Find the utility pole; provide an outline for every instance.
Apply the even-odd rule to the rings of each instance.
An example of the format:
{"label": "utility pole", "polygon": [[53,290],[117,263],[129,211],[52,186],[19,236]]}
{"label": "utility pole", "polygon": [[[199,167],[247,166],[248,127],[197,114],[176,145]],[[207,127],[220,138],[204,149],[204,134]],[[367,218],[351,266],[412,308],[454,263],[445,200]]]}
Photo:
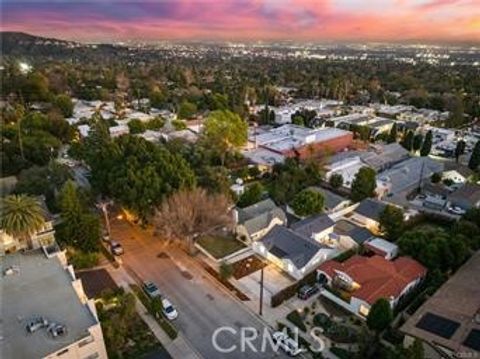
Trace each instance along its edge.
{"label": "utility pole", "polygon": [[260,289],[259,308],[259,315],[262,316],[263,312],[263,298],[264,280],[264,267],[261,268],[260,279]]}
{"label": "utility pole", "polygon": [[112,201],[99,201],[97,204],[97,208],[101,209],[104,215],[104,218],[108,235],[110,238],[111,234],[111,231],[108,213],[108,205],[112,205]]}

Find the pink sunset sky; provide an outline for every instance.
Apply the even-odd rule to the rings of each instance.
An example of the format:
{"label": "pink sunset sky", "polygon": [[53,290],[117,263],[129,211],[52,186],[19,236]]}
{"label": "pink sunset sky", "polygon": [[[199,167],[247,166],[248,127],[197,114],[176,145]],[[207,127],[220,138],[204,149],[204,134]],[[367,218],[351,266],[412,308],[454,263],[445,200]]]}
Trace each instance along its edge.
{"label": "pink sunset sky", "polygon": [[67,39],[94,41],[119,40],[159,40],[163,39],[182,40],[230,40],[235,41],[252,40],[347,41],[411,41],[480,42],[480,0],[148,0],[84,0],[80,1],[70,0],[0,0],[2,17],[1,26],[2,31],[22,31],[38,35]]}

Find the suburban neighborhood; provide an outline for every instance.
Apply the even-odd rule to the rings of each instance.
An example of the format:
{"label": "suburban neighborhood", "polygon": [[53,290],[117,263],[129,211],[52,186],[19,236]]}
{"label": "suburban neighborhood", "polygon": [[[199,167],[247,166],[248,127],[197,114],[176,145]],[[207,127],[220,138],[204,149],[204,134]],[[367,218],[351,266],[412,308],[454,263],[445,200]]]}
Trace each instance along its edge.
{"label": "suburban neighborhood", "polygon": [[[111,44],[54,39],[13,31],[2,31],[0,111],[2,138],[0,192],[0,358],[145,359],[257,358],[400,359],[477,358],[480,354],[480,86],[479,47],[369,44],[319,45],[289,42],[172,42],[115,41]],[[277,16],[268,6],[264,12]]]}

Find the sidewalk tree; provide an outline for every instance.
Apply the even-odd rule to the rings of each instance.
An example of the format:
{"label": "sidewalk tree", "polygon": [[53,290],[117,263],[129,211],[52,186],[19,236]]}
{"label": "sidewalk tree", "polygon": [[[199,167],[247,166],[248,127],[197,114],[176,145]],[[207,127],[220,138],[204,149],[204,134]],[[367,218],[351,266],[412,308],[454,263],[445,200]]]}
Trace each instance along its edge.
{"label": "sidewalk tree", "polygon": [[177,241],[184,242],[192,253],[195,241],[203,235],[225,227],[231,227],[233,218],[230,213],[230,209],[232,205],[228,197],[222,194],[208,194],[206,190],[199,188],[185,189],[174,193],[163,202],[157,210],[154,220],[156,231],[161,237],[167,241]]}
{"label": "sidewalk tree", "polygon": [[469,168],[473,170],[477,170],[480,164],[480,139],[475,145],[470,158],[468,165]]}
{"label": "sidewalk tree", "polygon": [[243,145],[247,142],[247,130],[248,126],[246,122],[240,118],[240,116],[230,111],[212,111],[205,122],[204,129],[204,139],[211,147],[215,149],[221,160],[221,164],[224,165],[226,155],[235,148],[237,148]]}
{"label": "sidewalk tree", "polygon": [[358,202],[366,198],[375,197],[376,181],[376,174],[375,170],[369,167],[362,167],[356,174],[351,186],[351,197],[353,201]]}
{"label": "sidewalk tree", "polygon": [[29,247],[33,246],[30,240],[32,235],[43,228],[45,221],[45,213],[38,199],[34,197],[25,195],[9,195],[9,196],[2,198],[0,204],[0,221],[1,227],[5,232],[7,234],[22,241],[27,242]]}
{"label": "sidewalk tree", "polygon": [[381,230],[385,235],[388,240],[393,241],[397,240],[400,237],[404,230],[404,225],[403,210],[400,208],[392,205],[388,205],[380,215],[379,221]]}
{"label": "sidewalk tree", "polygon": [[387,328],[391,323],[393,319],[393,313],[390,304],[387,299],[383,298],[379,298],[371,307],[369,313],[367,317],[367,325],[369,329],[374,331],[378,334]]}
{"label": "sidewalk tree", "polygon": [[432,144],[433,135],[431,130],[429,131],[428,131],[423,142],[422,146],[420,150],[420,155],[423,156],[427,156],[429,155],[431,150]]}
{"label": "sidewalk tree", "polygon": [[312,189],[304,189],[295,196],[291,204],[292,209],[294,210],[296,215],[303,217],[305,217],[322,212],[324,207],[324,199],[323,195],[319,192]]}
{"label": "sidewalk tree", "polygon": [[342,174],[336,173],[335,173],[331,175],[329,179],[329,184],[334,188],[339,188],[343,185],[344,181]]}

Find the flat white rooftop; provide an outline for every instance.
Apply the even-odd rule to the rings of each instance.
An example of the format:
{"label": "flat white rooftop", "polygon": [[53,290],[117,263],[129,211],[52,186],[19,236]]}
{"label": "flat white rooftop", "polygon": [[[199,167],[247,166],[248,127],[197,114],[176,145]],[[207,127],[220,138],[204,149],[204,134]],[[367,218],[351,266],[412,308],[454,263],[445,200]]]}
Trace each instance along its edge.
{"label": "flat white rooftop", "polygon": [[[2,334],[0,358],[40,358],[57,351],[88,336],[88,329],[97,323],[97,319],[93,315],[87,306],[83,304],[72,286],[72,278],[56,256],[48,259],[41,250],[24,253],[10,254],[0,258],[1,277],[0,282],[0,295],[1,301],[0,310],[3,329]],[[26,327],[29,321],[39,317],[66,326],[68,333],[55,339],[43,328],[33,333],[28,333]],[[5,275],[5,271],[9,268],[13,268],[13,274]]]}

